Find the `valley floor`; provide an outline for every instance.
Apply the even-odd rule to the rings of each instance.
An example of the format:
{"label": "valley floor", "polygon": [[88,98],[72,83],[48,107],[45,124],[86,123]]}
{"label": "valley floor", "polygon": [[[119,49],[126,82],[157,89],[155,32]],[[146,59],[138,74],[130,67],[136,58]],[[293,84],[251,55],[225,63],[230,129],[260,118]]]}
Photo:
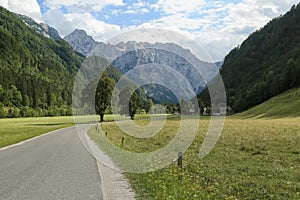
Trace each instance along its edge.
{"label": "valley floor", "polygon": [[[177,167],[177,162],[174,162],[162,169],[153,172],[143,173],[128,173],[126,174],[136,192],[139,199],[298,199],[300,196],[300,161],[299,157],[300,149],[300,118],[260,119],[243,119],[228,117],[226,121],[222,134],[217,144],[210,154],[203,159],[199,158],[198,154],[209,124],[209,119],[201,119],[199,125],[199,130],[192,144],[183,155],[183,168]],[[105,146],[106,141],[111,141],[117,146],[127,151],[137,153],[150,152],[163,147],[174,137],[179,126],[180,119],[169,119],[162,130],[156,135],[150,138],[144,139],[139,139],[126,134],[114,123],[106,123],[102,124],[102,128],[108,137],[106,137],[92,130],[89,133],[90,137],[99,144],[100,148]],[[135,122],[142,126],[148,126],[149,120],[139,120]],[[124,136],[124,144],[121,143]],[[194,120],[197,124],[197,119],[189,119]]]}
{"label": "valley floor", "polygon": [[[125,173],[135,191],[137,199],[300,199],[300,161],[299,157],[300,149],[300,117],[284,118],[277,118],[245,119],[235,116],[227,117],[221,136],[216,145],[209,155],[202,159],[199,158],[199,151],[209,126],[209,118],[200,117],[200,122],[195,118],[187,120],[195,124],[199,123],[198,132],[191,145],[183,155],[183,168],[178,168],[176,160],[164,168],[153,172],[143,173]],[[101,124],[102,134],[97,133],[94,126],[89,132],[89,136],[101,147],[111,141],[116,146],[133,153],[145,153],[154,151],[165,146],[175,137],[181,121],[179,117],[167,119],[162,129],[152,137],[146,138],[136,138],[125,133],[113,122],[106,122]],[[52,118],[34,118],[0,119],[0,143],[2,147],[57,129],[73,125],[73,117],[56,117]],[[152,122],[148,119],[140,119],[132,122],[141,127],[146,127]],[[106,119],[111,120],[109,115]],[[109,156],[111,152],[106,152]]]}

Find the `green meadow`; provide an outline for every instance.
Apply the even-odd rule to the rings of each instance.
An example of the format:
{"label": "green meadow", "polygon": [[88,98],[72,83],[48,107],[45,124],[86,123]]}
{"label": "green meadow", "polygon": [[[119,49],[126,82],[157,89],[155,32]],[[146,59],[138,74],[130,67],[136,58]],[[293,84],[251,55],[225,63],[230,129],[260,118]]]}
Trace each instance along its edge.
{"label": "green meadow", "polygon": [[[183,155],[183,164],[182,168],[178,167],[176,161],[164,168],[153,172],[143,173],[125,173],[137,194],[138,199],[251,199],[300,199],[300,118],[258,119],[243,119],[235,117],[230,117],[226,119],[222,134],[218,142],[209,155],[202,159],[198,158],[198,153],[208,128],[209,122],[209,118],[201,118],[198,132],[192,144]],[[111,122],[102,124],[103,133],[97,133],[93,128],[89,132],[89,136],[103,149],[109,154],[106,144],[112,142],[117,146],[125,150],[132,152],[150,152],[163,147],[174,137],[179,126],[180,118],[172,118],[167,120],[163,129],[156,135],[146,139],[140,139],[127,135],[119,128],[117,124]],[[149,120],[140,120],[134,122],[141,126],[148,126]],[[190,119],[192,122],[197,123],[197,119]],[[124,136],[124,144],[120,143]]]}
{"label": "green meadow", "polygon": [[[220,139],[209,155],[202,159],[198,156],[201,145],[208,129],[210,118],[201,117],[197,134],[191,145],[183,155],[183,167],[178,167],[176,161],[163,168],[153,172],[143,173],[126,173],[137,195],[137,199],[300,199],[300,117],[280,118],[250,118],[245,119],[239,116],[227,117]],[[101,124],[104,133],[97,133],[93,127],[89,132],[89,136],[102,148],[107,144],[112,142],[118,147],[131,152],[152,152],[165,146],[174,138],[180,125],[180,117],[168,117],[164,126],[155,136],[145,139],[139,139],[124,133],[116,123],[112,121],[113,117],[108,115],[105,119],[109,121]],[[74,125],[73,117],[46,117],[42,118],[28,118],[0,119],[0,148],[58,129]],[[150,120],[144,116],[137,116],[137,120],[133,122],[142,127],[150,124]],[[190,118],[188,122],[197,123],[197,119]],[[120,143],[124,136],[124,144]]]}
{"label": "green meadow", "polygon": [[[40,135],[55,130],[67,127],[74,126],[74,120],[73,116],[59,116],[57,117],[31,117],[25,118],[0,118],[0,148],[14,144]],[[105,115],[105,121],[113,121],[114,119],[112,115]],[[143,118],[147,118],[147,115],[137,115],[137,119]],[[97,118],[99,119],[99,115]]]}
{"label": "green meadow", "polygon": [[246,118],[272,118],[293,117],[299,117],[300,115],[300,88],[295,88],[272,98],[259,105],[252,108],[246,111],[236,115],[237,117]]}
{"label": "green meadow", "polygon": [[32,138],[51,131],[70,126],[74,125],[73,117],[67,116],[69,117],[51,117],[29,118],[10,118],[0,119],[0,148],[6,146],[17,143],[24,140]]}

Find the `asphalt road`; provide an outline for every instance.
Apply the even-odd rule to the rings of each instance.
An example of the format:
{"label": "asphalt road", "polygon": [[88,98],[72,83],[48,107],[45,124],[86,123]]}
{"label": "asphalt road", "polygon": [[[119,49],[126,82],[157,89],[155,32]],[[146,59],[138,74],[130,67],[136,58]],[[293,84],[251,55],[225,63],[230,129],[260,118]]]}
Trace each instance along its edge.
{"label": "asphalt road", "polygon": [[[101,182],[100,176],[98,171],[96,159],[89,153],[83,145],[76,131],[75,127],[70,127],[49,133],[38,138],[10,148],[0,150],[0,200],[7,200],[17,199],[28,200],[44,200],[48,199],[61,200],[77,200],[102,199]],[[79,127],[83,129],[88,129],[89,125],[84,125]]]}

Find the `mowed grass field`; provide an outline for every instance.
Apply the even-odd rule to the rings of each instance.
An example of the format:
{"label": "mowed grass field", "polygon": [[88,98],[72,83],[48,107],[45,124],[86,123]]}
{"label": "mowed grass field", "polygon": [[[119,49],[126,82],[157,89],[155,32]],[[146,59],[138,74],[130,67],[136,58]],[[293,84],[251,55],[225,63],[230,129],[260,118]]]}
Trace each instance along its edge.
{"label": "mowed grass field", "polygon": [[73,117],[52,117],[30,118],[18,118],[0,119],[0,148],[3,147],[20,142],[21,141],[32,138],[39,135],[55,130],[66,127],[72,126],[74,123]]}
{"label": "mowed grass field", "polygon": [[[222,134],[217,144],[210,154],[203,159],[198,157],[200,147],[208,129],[209,122],[209,118],[200,118],[200,126],[197,135],[192,144],[183,155],[183,168],[178,168],[176,161],[164,168],[153,172],[143,173],[139,174],[131,173],[126,174],[137,194],[138,199],[251,199],[300,199],[300,118],[260,119],[252,119],[230,118],[229,116],[226,120]],[[138,139],[123,133],[115,123],[102,123],[102,129],[107,133],[107,137],[102,133],[95,132],[94,128],[89,131],[89,136],[101,146],[105,147],[109,140],[117,146],[131,152],[149,152],[160,148],[167,144],[174,137],[179,126],[180,120],[175,118],[167,120],[164,128],[156,135],[150,138],[144,139]],[[145,126],[149,124],[149,120],[137,120],[136,122],[141,126]],[[123,136],[125,139],[122,147],[121,141]]]}
{"label": "mowed grass field", "polygon": [[[7,146],[29,139],[51,131],[67,127],[74,126],[74,120],[73,116],[59,116],[57,117],[43,117],[21,118],[8,118],[0,119],[0,148]],[[114,117],[112,115],[105,115],[105,121],[113,121]],[[137,115],[136,119],[142,118],[146,118],[146,115]],[[97,117],[99,121],[99,116],[97,116]]]}

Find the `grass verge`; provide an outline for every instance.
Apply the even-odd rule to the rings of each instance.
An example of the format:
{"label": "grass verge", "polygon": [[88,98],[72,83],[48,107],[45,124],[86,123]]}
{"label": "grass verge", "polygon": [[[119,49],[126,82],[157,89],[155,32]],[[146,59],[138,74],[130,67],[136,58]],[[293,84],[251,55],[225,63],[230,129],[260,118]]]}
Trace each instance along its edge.
{"label": "grass verge", "polygon": [[0,148],[17,143],[24,140],[29,139],[42,134],[55,130],[62,128],[67,127],[74,125],[73,117],[52,117],[30,118],[18,118],[0,119]]}

